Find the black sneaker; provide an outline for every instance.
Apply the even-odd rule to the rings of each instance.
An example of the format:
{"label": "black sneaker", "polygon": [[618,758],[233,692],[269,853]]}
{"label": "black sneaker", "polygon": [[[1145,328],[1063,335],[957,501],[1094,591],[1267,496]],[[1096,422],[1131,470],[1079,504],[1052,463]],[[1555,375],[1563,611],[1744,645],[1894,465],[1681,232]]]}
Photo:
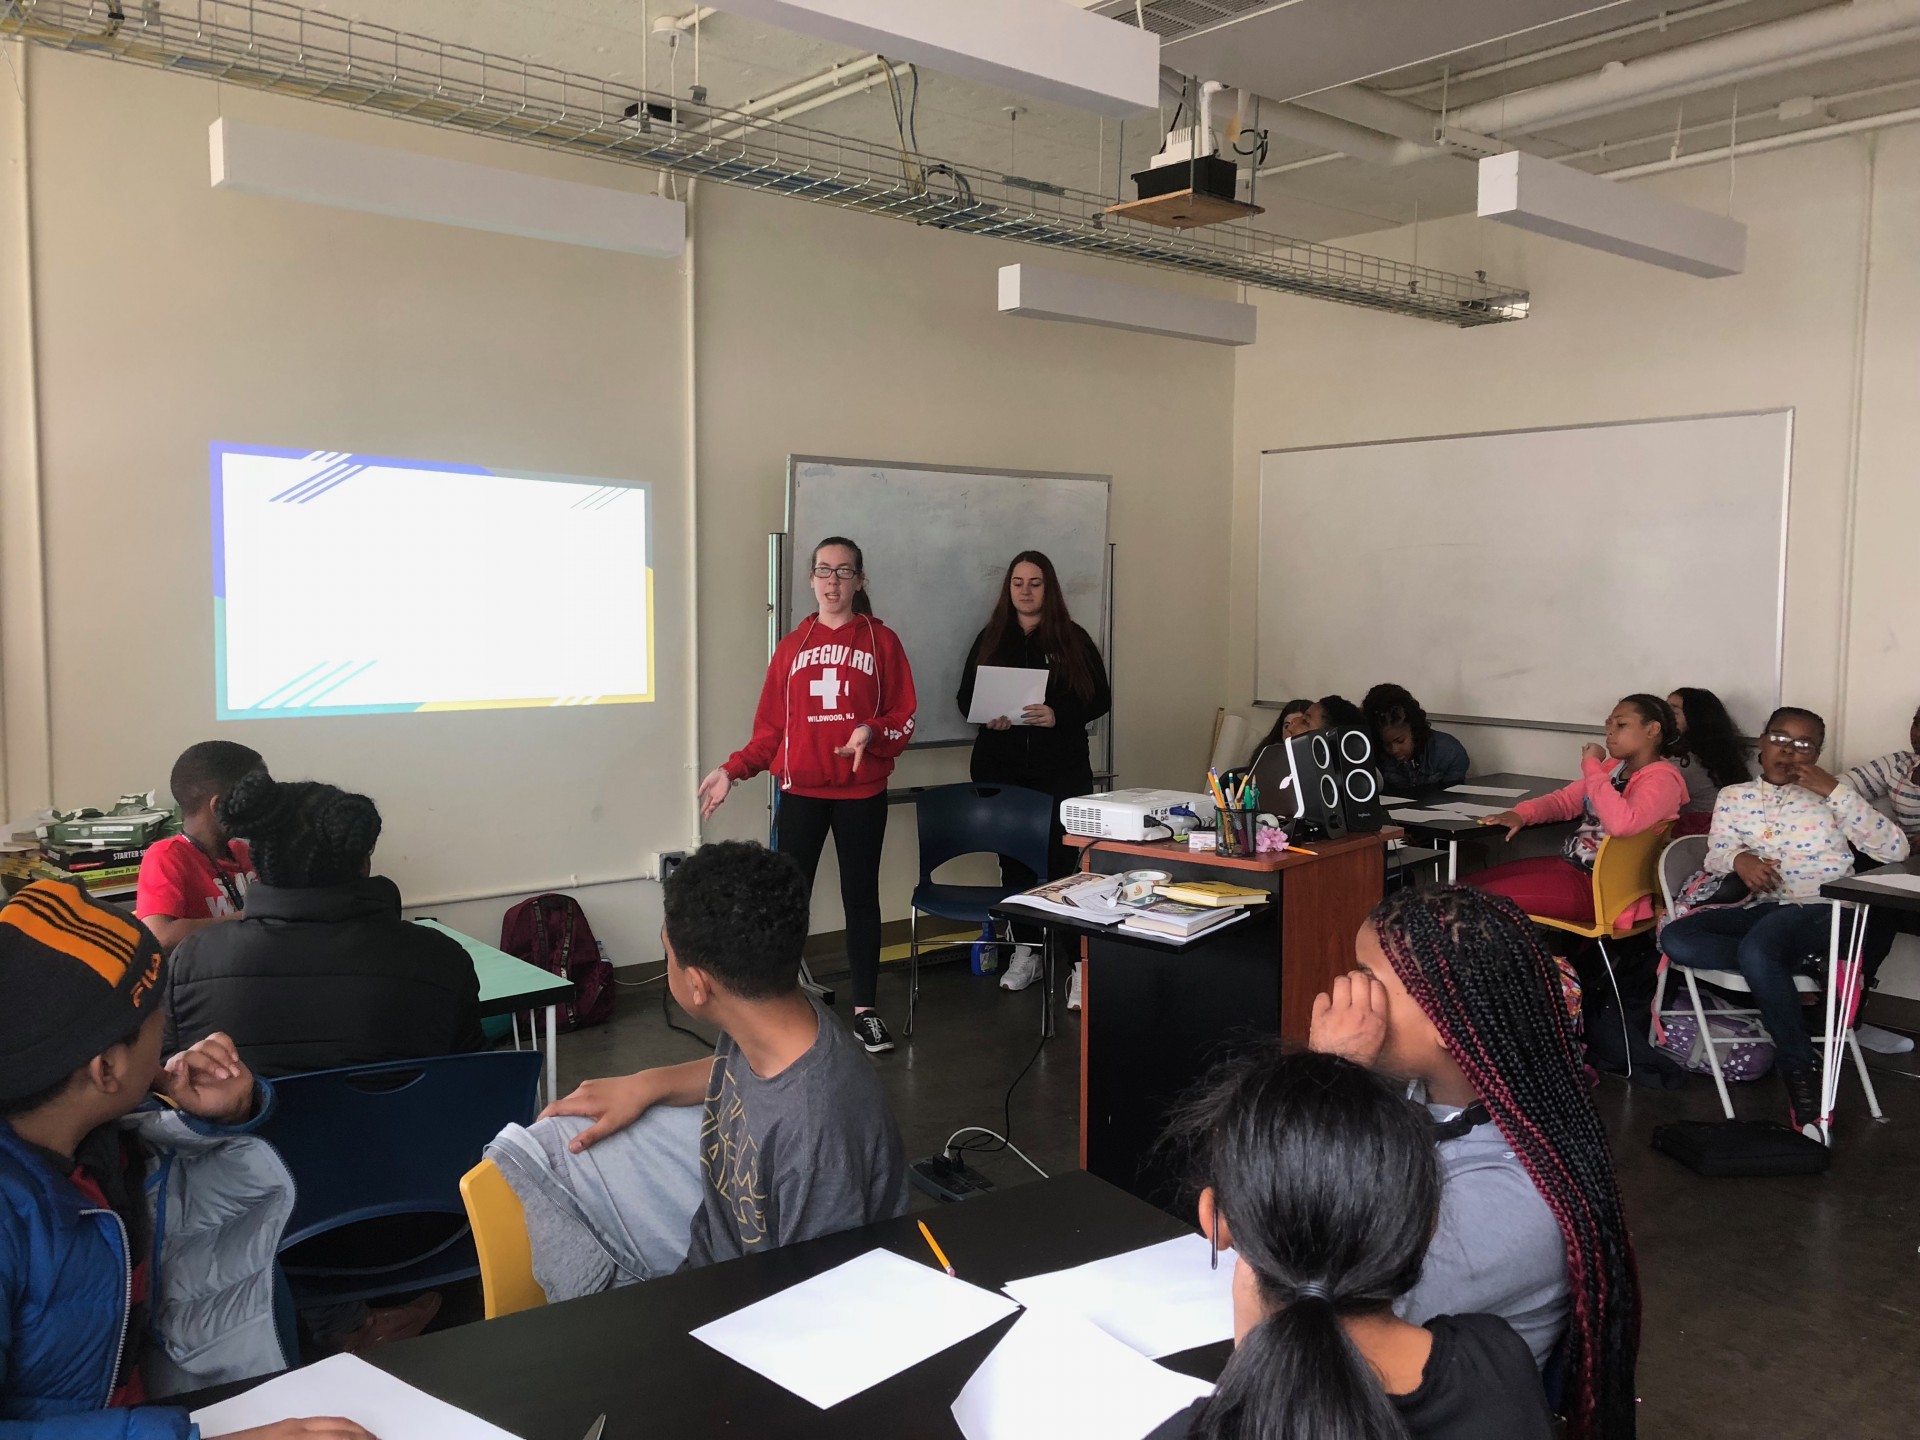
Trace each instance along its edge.
{"label": "black sneaker", "polygon": [[855,1015],[852,1028],[854,1033],[869,1053],[880,1053],[894,1051],[895,1043],[883,1021],[876,1011],[868,1010]]}
{"label": "black sneaker", "polygon": [[1820,1096],[1816,1073],[1812,1070],[1781,1067],[1780,1074],[1787,1092],[1790,1127],[1814,1139],[1820,1138]]}

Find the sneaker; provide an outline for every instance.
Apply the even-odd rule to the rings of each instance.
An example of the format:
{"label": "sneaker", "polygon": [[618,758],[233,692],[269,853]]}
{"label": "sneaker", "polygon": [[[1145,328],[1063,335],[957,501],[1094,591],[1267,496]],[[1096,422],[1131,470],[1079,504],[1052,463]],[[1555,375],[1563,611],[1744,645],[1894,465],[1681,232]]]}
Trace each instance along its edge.
{"label": "sneaker", "polygon": [[1021,944],[1016,947],[1000,982],[1001,988],[1010,991],[1021,991],[1038,981],[1041,975],[1042,963],[1038,951],[1031,945]]}
{"label": "sneaker", "polygon": [[1781,1067],[1780,1072],[1788,1097],[1790,1127],[1811,1138],[1820,1139],[1820,1098],[1817,1074],[1810,1069],[1797,1069]]}
{"label": "sneaker", "polygon": [[1079,1011],[1082,1007],[1082,971],[1084,962],[1076,962],[1071,975],[1067,992],[1066,1007],[1069,1011]]}
{"label": "sneaker", "polygon": [[895,1043],[877,1011],[867,1010],[855,1015],[852,1028],[855,1035],[870,1054],[894,1051]]}
{"label": "sneaker", "polygon": [[1855,1035],[1863,1049],[1882,1054],[1904,1054],[1915,1050],[1914,1038],[1862,1022],[1855,1027]]}

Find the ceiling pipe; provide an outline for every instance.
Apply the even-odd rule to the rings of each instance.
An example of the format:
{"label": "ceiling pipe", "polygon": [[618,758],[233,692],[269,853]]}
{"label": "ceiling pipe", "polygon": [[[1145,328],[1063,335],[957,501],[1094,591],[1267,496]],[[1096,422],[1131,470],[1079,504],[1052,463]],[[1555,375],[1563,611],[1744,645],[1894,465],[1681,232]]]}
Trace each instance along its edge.
{"label": "ceiling pipe", "polygon": [[[1260,127],[1301,143],[1322,147],[1367,163],[1395,168],[1447,153],[1443,148],[1390,136],[1371,128],[1288,104],[1262,103],[1259,114]],[[1261,176],[1278,173],[1289,167],[1279,166],[1258,170]]]}
{"label": "ceiling pipe", "polygon": [[1785,149],[1847,135],[1870,132],[1920,122],[1920,107],[1916,107],[1817,126],[1811,128],[1691,153],[1681,156],[1598,173],[1610,180],[1624,180]]}
{"label": "ceiling pipe", "polygon": [[856,60],[838,63],[826,71],[818,73],[731,109],[706,128],[712,130],[737,127],[739,122],[762,116],[794,113],[781,107],[818,95],[824,90],[839,93],[857,93],[855,83],[879,76],[883,62],[881,56],[873,55]]}
{"label": "ceiling pipe", "polygon": [[771,105],[738,123],[732,123],[733,116],[718,119],[714,125],[726,127],[708,130],[714,139],[723,143],[733,142],[761,128],[806,114],[851,96],[866,93],[886,83],[889,75],[903,81],[910,76],[907,62],[900,62],[827,91],[783,105]]}

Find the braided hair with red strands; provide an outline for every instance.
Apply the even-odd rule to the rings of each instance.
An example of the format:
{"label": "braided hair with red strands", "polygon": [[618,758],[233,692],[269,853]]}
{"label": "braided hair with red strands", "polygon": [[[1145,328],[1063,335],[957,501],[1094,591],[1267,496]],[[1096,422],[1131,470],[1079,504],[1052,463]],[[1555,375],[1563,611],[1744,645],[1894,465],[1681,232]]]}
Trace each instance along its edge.
{"label": "braided hair with red strands", "polygon": [[1562,1402],[1570,1440],[1632,1440],[1636,1432],[1635,1365],[1639,1339],[1640,1301],[1635,1259],[1605,1130],[1589,1099],[1581,1058],[1553,963],[1521,909],[1505,898],[1467,887],[1446,886],[1399,891],[1374,909],[1369,919],[1399,979],[1438,1032],[1447,1052],[1469,1081],[1557,1221],[1565,1246],[1571,1300]]}

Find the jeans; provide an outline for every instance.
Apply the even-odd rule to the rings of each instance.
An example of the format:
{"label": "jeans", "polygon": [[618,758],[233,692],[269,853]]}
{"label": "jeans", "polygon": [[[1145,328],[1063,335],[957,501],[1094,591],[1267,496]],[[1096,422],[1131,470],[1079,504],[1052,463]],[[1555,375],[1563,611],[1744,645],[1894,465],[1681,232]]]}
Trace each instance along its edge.
{"label": "jeans", "polygon": [[[1672,962],[1694,968],[1737,972],[1746,980],[1763,1021],[1776,1046],[1779,1064],[1786,1069],[1811,1070],[1816,1062],[1793,977],[1808,958],[1827,955],[1832,911],[1828,904],[1765,903],[1735,909],[1707,910],[1673,920],[1662,933],[1662,949]],[[1842,944],[1846,944],[1851,916],[1842,923]]]}
{"label": "jeans", "polygon": [[879,867],[888,814],[886,793],[860,799],[830,800],[781,792],[776,825],[776,848],[798,860],[811,887],[828,833],[833,835],[838,863],[848,960],[855,1009],[875,1007],[881,934]]}

